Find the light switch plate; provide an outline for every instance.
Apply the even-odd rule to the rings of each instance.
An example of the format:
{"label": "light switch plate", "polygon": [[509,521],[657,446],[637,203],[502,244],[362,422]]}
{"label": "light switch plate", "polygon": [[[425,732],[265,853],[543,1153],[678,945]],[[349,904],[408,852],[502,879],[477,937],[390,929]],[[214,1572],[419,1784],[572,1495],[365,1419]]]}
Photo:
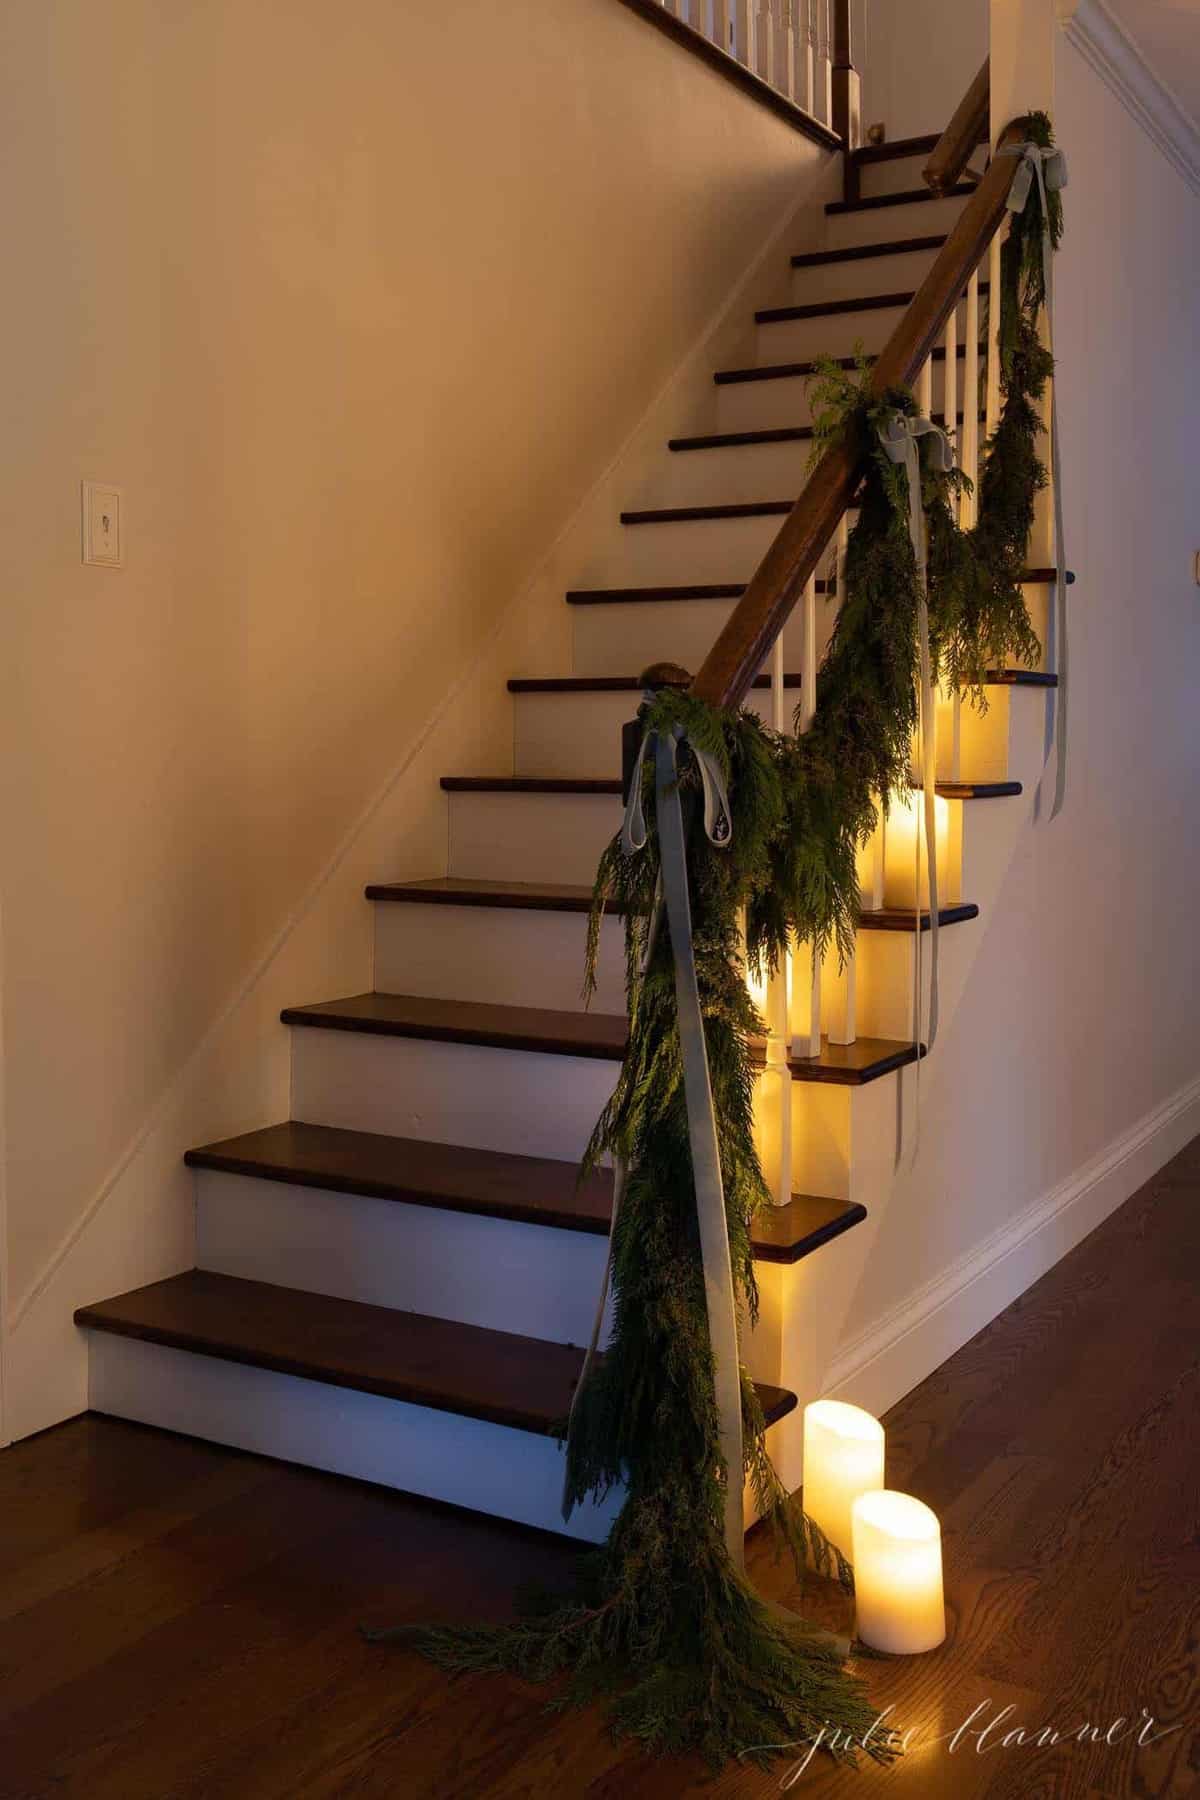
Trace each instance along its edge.
{"label": "light switch plate", "polygon": [[123,562],[122,510],[122,490],[110,484],[83,480],[82,485],[82,558],[84,563],[119,567]]}

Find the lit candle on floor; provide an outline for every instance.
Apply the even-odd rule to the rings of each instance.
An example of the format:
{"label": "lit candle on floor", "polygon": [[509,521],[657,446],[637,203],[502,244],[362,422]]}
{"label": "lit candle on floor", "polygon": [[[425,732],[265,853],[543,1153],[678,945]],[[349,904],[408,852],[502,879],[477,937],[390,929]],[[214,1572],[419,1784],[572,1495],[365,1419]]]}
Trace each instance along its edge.
{"label": "lit candle on floor", "polygon": [[803,1510],[849,1560],[852,1550],[851,1506],[860,1494],[883,1488],[885,1432],[877,1419],[857,1407],[830,1400],[820,1400],[805,1407],[804,1422]]}
{"label": "lit candle on floor", "polygon": [[931,1650],[944,1641],[945,1627],[940,1530],[938,1519],[929,1507],[913,1497],[886,1489],[861,1495],[852,1506],[852,1533],[858,1638],[871,1648],[895,1654],[914,1654]]}

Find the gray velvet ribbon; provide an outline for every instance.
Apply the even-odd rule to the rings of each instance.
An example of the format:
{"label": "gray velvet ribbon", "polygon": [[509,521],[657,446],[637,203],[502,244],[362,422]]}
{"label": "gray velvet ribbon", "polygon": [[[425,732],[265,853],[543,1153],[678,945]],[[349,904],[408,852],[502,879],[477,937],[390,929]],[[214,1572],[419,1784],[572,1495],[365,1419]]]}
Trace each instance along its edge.
{"label": "gray velvet ribbon", "polygon": [[[1056,583],[1055,588],[1055,665],[1058,678],[1055,709],[1056,783],[1051,819],[1057,816],[1065,800],[1067,769],[1068,660],[1067,590],[1060,443],[1056,398],[1057,383],[1052,375],[1050,408],[1051,476],[1054,511]],[[1046,148],[1029,141],[1000,147],[999,154],[1016,156],[1021,159],[1009,191],[1006,208],[1014,214],[1023,211],[1036,181],[1041,207],[1041,235],[1047,347],[1053,356],[1053,269],[1054,253],[1050,230],[1047,195],[1068,185],[1067,159],[1061,148]]]}
{"label": "gray velvet ribbon", "polygon": [[[946,433],[929,419],[895,411],[885,420],[878,433],[889,459],[905,467],[908,495],[908,523],[916,568],[918,592],[919,730],[923,808],[930,919],[930,1000],[925,1050],[931,1049],[937,1036],[939,1007],[939,902],[936,853],[936,751],[933,674],[929,632],[927,588],[927,537],[921,485],[919,439],[928,439],[927,453],[936,469],[947,473],[953,466],[953,453]],[[914,1036],[916,1040],[918,1080],[922,1046],[923,946],[920,898],[920,857],[917,845],[916,938],[914,957]]]}
{"label": "gray velvet ribbon", "polygon": [[[627,855],[642,850],[648,839],[641,792],[644,757],[653,749],[655,760],[655,797],[660,856],[659,885],[643,958],[643,973],[652,953],[663,910],[670,928],[689,1135],[719,1427],[719,1450],[725,1467],[724,1536],[729,1557],[739,1572],[744,1570],[742,1397],[736,1304],[715,1116],[694,954],[686,857],[686,835],[679,789],[678,756],[681,734],[645,733],[634,767],[621,835]],[[702,780],[705,834],[715,847],[727,848],[732,839],[732,821],[723,774],[714,757],[694,745],[689,746]],[[612,1236],[592,1337],[576,1390],[576,1403],[596,1354],[611,1277]],[[614,1174],[613,1231],[628,1172],[619,1162]]]}

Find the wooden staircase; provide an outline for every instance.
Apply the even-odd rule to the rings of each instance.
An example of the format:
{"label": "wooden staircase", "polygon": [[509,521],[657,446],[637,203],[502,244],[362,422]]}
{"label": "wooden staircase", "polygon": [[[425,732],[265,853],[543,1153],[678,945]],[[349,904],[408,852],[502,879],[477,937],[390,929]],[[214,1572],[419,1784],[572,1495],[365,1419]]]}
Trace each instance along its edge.
{"label": "wooden staircase", "polygon": [[[826,243],[794,255],[777,304],[747,322],[747,363],[714,373],[708,433],[670,439],[654,475],[586,561],[569,593],[574,670],[510,679],[514,724],[512,766],[443,780],[449,819],[446,870],[428,880],[368,887],[375,918],[375,992],[288,1006],[281,1016],[292,1037],[292,1119],[187,1153],[196,1180],[197,1268],[79,1311],[91,1339],[91,1402],[96,1409],[389,1484],[560,1531],[561,1452],[552,1435],[568,1410],[600,1283],[612,1187],[605,1172],[576,1187],[575,1166],[612,1085],[625,1040],[620,919],[603,922],[597,1001],[586,1011],[580,998],[587,898],[599,852],[619,823],[620,727],[635,708],[639,669],[661,658],[698,668],[802,488],[811,423],[804,383],[815,355],[883,344],[974,187],[960,182],[939,198],[919,186],[919,161],[938,140],[916,139],[848,159],[847,198],[827,206]],[[893,1184],[905,1074],[915,1057],[911,988],[917,917],[895,897],[910,864],[890,869],[882,903],[862,916],[857,959],[859,1036],[791,1062],[796,1194],[756,1225],[763,1319],[747,1348],[784,1480],[799,1481],[798,1401],[816,1397]],[[943,781],[950,874],[943,910],[943,1020],[955,1011],[977,946],[976,920],[995,900],[1042,765],[1048,673],[997,670],[987,717],[964,713],[960,773]],[[603,1537],[619,1500],[577,1511],[566,1530],[585,1539]],[[783,632],[789,684],[800,683],[798,622]],[[1029,570],[1030,595],[1044,594],[1052,570]],[[763,677],[748,703],[766,707]],[[808,1285],[819,1262],[820,1305]]]}

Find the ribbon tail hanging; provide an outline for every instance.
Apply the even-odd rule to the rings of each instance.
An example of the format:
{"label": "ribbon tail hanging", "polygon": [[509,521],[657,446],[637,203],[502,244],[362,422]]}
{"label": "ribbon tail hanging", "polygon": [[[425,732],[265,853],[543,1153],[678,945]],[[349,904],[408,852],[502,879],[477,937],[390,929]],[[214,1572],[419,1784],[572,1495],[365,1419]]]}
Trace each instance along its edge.
{"label": "ribbon tail hanging", "polygon": [[[1067,780],[1068,663],[1068,620],[1064,515],[1061,476],[1061,460],[1055,377],[1052,371],[1050,398],[1051,482],[1053,496],[1055,550],[1054,647],[1057,682],[1054,735],[1056,756],[1055,795],[1050,815],[1051,821],[1059,814],[1065,801]],[[1041,210],[1041,245],[1047,348],[1053,359],[1053,273],[1054,255],[1048,204],[1048,191],[1059,191],[1068,184],[1067,160],[1061,148],[1047,149],[1030,141],[1003,147],[1000,153],[1017,156],[1021,159],[1009,191],[1007,206],[1011,213],[1022,213],[1036,181]]]}
{"label": "ribbon tail hanging", "polygon": [[742,1395],[735,1294],[716,1124],[692,940],[684,826],[678,782],[675,739],[659,737],[656,742],[656,803],[665,907],[671,938],[689,1134],[719,1428],[719,1448],[725,1469],[724,1534],[729,1559],[740,1574],[744,1568]]}
{"label": "ribbon tail hanging", "polygon": [[[614,1163],[611,1213],[607,1251],[590,1338],[576,1383],[567,1420],[566,1437],[569,1444],[579,1401],[595,1363],[612,1281],[615,1235],[628,1177],[628,1168],[624,1159],[617,1157]],[[662,918],[661,878],[654,899],[643,951],[641,969],[644,976],[651,960]],[[569,1520],[574,1505],[569,1492],[570,1473],[568,1464],[564,1479],[561,1511],[564,1520]]]}

